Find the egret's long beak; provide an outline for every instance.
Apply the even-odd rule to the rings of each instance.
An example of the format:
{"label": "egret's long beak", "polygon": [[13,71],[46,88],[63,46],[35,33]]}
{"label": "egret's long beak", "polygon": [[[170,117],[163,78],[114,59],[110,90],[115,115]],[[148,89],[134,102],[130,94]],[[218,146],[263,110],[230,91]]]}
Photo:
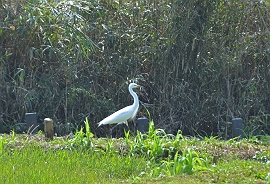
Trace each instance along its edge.
{"label": "egret's long beak", "polygon": [[134,88],[139,88],[141,91],[143,88],[143,86],[136,84],[138,85],[134,86]]}
{"label": "egret's long beak", "polygon": [[136,88],[139,88],[141,91],[143,88],[143,86],[139,85],[137,85]]}

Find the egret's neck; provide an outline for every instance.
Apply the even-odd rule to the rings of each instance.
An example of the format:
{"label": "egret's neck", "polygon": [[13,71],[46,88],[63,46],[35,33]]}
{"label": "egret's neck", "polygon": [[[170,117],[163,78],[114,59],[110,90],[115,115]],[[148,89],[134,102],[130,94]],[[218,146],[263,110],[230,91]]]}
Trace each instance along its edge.
{"label": "egret's neck", "polygon": [[133,105],[135,106],[139,106],[139,102],[137,94],[134,92],[132,88],[129,88],[129,91],[130,93],[133,97],[134,101]]}

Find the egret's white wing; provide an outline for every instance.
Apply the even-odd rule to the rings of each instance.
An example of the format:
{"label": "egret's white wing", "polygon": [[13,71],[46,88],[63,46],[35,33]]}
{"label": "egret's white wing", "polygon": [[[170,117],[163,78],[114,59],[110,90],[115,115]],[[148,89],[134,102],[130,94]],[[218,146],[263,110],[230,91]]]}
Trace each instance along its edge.
{"label": "egret's white wing", "polygon": [[133,114],[133,111],[132,106],[128,106],[124,108],[123,108],[107,117],[97,124],[100,124],[97,126],[108,124],[115,124],[121,122],[128,121],[126,120],[130,119]]}

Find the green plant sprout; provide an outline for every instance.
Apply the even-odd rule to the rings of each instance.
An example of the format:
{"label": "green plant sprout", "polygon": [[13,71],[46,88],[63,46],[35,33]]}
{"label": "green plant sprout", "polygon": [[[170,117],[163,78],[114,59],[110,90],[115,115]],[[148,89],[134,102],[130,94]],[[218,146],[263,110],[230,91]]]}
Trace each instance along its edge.
{"label": "green plant sprout", "polygon": [[92,145],[91,138],[95,135],[91,132],[88,120],[88,118],[86,118],[85,121],[85,132],[83,131],[83,127],[80,127],[82,128],[78,131],[77,129],[74,137],[74,138],[70,140],[72,148],[73,147],[75,146],[75,147],[79,146],[85,148],[90,148],[94,147]]}

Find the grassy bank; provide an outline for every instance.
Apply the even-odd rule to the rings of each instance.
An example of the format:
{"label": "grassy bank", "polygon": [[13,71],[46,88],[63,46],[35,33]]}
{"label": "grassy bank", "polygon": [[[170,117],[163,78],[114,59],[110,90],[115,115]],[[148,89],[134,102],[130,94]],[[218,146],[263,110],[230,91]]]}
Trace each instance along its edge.
{"label": "grassy bank", "polygon": [[3,183],[122,183],[173,183],[177,182],[186,183],[270,183],[270,149],[269,145],[270,141],[270,137],[255,137],[248,139],[234,139],[226,141],[213,137],[201,139],[184,137],[179,133],[175,136],[166,134],[161,130],[150,129],[150,132],[145,135],[139,134],[135,137],[126,132],[126,137],[121,139],[99,138],[94,138],[89,134],[90,130],[85,132],[79,131],[71,138],[56,138],[52,141],[46,141],[44,134],[32,135],[15,135],[14,133],[10,135],[4,134],[0,136],[0,181]]}

